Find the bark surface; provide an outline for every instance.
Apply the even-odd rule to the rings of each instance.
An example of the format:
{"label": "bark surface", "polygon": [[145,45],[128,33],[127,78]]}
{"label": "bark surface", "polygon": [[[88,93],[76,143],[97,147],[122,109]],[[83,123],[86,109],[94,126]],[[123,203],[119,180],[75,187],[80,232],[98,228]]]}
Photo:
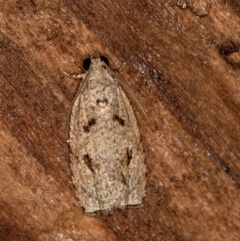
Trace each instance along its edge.
{"label": "bark surface", "polygon": [[[240,110],[240,5],[237,0],[211,0],[195,1],[171,0],[167,1],[151,0],[89,1],[85,0],[51,1],[20,0],[6,1],[1,0],[0,5],[0,205],[0,240],[5,241],[88,240],[159,240],[163,241],[188,240],[212,240],[231,241],[240,239],[240,196],[239,192],[240,182]],[[68,72],[83,72],[82,61],[91,56],[105,56],[109,59],[111,69],[117,69],[126,61],[126,65],[120,76],[122,81],[137,97],[149,117],[150,123],[144,116],[136,103],[131,101],[138,121],[146,156],[147,174],[146,199],[141,207],[114,211],[112,215],[97,214],[89,217],[78,204],[71,179],[69,151],[65,127],[69,125],[69,116],[71,105],[79,85],[78,81],[65,78],[59,68],[63,68]]]}

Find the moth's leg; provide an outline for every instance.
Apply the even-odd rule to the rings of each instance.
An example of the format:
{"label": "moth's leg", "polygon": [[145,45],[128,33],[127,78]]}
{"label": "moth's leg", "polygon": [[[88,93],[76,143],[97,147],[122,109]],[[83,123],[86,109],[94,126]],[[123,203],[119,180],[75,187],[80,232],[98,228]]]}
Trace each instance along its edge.
{"label": "moth's leg", "polygon": [[82,73],[76,74],[70,74],[65,71],[61,68],[60,70],[61,70],[63,74],[71,78],[80,79],[81,79],[86,75],[84,74],[80,74]]}
{"label": "moth's leg", "polygon": [[113,71],[116,73],[120,73],[123,69],[126,64],[124,61],[122,65],[118,70]]}

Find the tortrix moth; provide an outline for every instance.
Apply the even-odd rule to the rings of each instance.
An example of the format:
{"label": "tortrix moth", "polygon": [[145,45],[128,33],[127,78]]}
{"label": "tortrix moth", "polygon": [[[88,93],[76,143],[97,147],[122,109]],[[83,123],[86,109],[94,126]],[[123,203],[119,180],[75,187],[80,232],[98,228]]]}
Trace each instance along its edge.
{"label": "tortrix moth", "polygon": [[90,66],[88,70],[85,74],[71,75],[63,71],[67,76],[83,80],[75,97],[71,113],[69,141],[71,152],[70,156],[73,178],[73,182],[76,188],[76,194],[82,207],[89,213],[101,210],[110,211],[115,208],[123,208],[129,205],[136,205],[141,204],[145,195],[145,188],[146,182],[145,178],[146,168],[144,160],[145,159],[138,126],[131,105],[114,73],[103,60],[105,59],[101,57],[90,58]]}

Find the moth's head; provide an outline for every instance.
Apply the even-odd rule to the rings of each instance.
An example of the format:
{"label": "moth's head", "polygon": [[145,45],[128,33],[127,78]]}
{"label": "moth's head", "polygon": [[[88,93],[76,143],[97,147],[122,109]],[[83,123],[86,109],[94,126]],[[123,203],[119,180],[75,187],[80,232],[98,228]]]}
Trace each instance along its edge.
{"label": "moth's head", "polygon": [[83,68],[86,70],[88,70],[91,64],[98,64],[102,63],[108,65],[109,65],[109,61],[105,56],[102,56],[98,57],[94,57],[86,58],[83,63]]}

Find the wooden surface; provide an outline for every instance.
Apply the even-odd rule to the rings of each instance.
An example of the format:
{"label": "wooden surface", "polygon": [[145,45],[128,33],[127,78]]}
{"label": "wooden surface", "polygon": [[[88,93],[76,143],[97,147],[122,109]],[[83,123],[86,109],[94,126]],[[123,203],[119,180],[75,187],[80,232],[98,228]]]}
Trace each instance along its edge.
{"label": "wooden surface", "polygon": [[[240,5],[237,0],[171,1],[148,0],[112,1],[108,0],[92,1],[73,0],[63,1],[49,1],[23,0],[5,1],[1,0],[0,5],[0,189],[0,241],[31,240],[37,241],[54,240],[154,240],[168,241],[185,240],[220,240],[225,241],[240,240],[240,197],[239,193],[240,181],[240,93]],[[82,63],[86,57],[103,55],[109,58],[111,69],[118,69],[124,61],[126,65],[119,77],[134,93],[149,116],[149,123],[133,100],[132,104],[138,120],[146,154],[147,174],[147,193],[145,201],[141,207],[124,210],[115,210],[112,215],[97,214],[93,216],[87,216],[78,204],[71,181],[69,150],[67,142],[68,136],[65,131],[72,101],[79,85],[78,81],[63,77],[59,69],[62,68],[69,72],[83,72]]]}

